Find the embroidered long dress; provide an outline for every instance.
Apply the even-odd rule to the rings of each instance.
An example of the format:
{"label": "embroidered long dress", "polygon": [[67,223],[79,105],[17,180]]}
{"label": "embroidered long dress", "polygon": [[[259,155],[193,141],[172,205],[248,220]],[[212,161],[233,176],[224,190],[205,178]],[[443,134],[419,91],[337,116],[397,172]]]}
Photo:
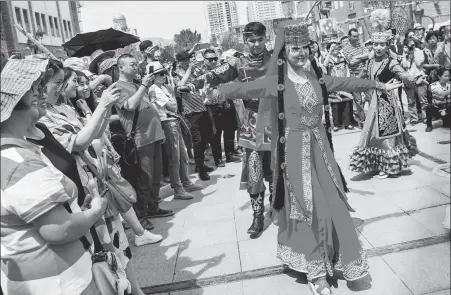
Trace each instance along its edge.
{"label": "embroidered long dress", "polygon": [[[399,102],[394,91],[386,93],[375,89],[371,93],[371,102],[358,146],[355,148],[350,157],[350,170],[357,172],[366,172],[373,171],[384,172],[387,174],[397,174],[408,167],[408,159],[418,153],[415,140],[407,131],[402,115]],[[367,72],[369,80],[379,81],[385,83],[394,78],[398,78],[406,84],[410,86],[415,84],[413,76],[409,75],[396,61],[388,57],[377,63],[373,58],[368,64]]]}
{"label": "embroidered long dress", "polygon": [[[323,111],[322,93],[318,79],[313,72],[306,72],[308,81],[302,85],[286,79],[285,83],[284,104],[285,109],[279,116],[285,117],[285,163],[278,163],[276,158],[273,166],[284,165],[285,191],[285,205],[279,215],[278,249],[277,256],[285,264],[297,271],[307,273],[308,280],[324,276],[328,273],[332,276],[332,267],[342,270],[346,280],[355,280],[365,276],[368,272],[368,265],[349,212],[353,211],[347,201],[337,164],[327,139],[326,131],[321,122]],[[237,97],[244,99],[257,97],[277,99],[277,75],[248,83],[235,83],[222,86],[218,90],[227,98]],[[356,91],[363,92],[376,87],[376,82],[354,78],[323,77],[328,91]],[[274,169],[273,179],[277,179],[278,169]],[[272,154],[277,156],[277,151],[273,150]],[[272,130],[277,130],[277,126],[272,126]]]}

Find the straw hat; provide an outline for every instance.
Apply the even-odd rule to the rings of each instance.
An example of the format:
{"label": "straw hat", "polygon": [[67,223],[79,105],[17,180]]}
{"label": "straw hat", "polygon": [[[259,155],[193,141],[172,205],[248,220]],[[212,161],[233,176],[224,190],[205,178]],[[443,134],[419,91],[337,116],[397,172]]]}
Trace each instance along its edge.
{"label": "straw hat", "polygon": [[99,59],[107,57],[108,58],[113,58],[115,55],[115,50],[105,51],[101,49],[98,49],[91,54],[90,58],[89,71],[93,73],[97,74],[98,68],[97,63]]}
{"label": "straw hat", "polygon": [[31,88],[34,82],[38,80],[46,71],[49,60],[33,59],[26,60],[24,59],[13,59],[8,61],[2,71],[1,75],[1,122],[6,121],[11,115],[14,108],[22,98]]}
{"label": "straw hat", "polygon": [[107,70],[113,66],[117,64],[117,59],[115,58],[109,58],[105,60],[98,66],[98,73],[99,75],[104,73]]}

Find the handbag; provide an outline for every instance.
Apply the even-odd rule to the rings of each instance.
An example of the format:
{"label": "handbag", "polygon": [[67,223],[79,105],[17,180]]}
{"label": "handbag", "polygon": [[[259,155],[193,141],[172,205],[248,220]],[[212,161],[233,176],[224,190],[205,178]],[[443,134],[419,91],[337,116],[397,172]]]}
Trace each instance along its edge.
{"label": "handbag", "polygon": [[[92,265],[92,271],[93,279],[98,291],[102,295],[110,295],[114,294],[121,295],[131,295],[131,285],[126,276],[125,270],[116,254],[105,249],[100,241],[94,226],[93,225],[90,229],[94,244],[94,252],[91,252],[90,248],[90,244],[88,240],[84,235],[79,239],[82,243],[85,249],[91,253]],[[69,213],[72,213],[69,203],[65,203],[64,206]]]}
{"label": "handbag", "polygon": [[116,151],[121,157],[121,161],[123,165],[127,166],[140,167],[139,162],[139,157],[137,147],[135,141],[135,136],[137,123],[139,115],[139,106],[135,111],[131,131],[129,136],[124,132],[121,131],[113,133],[111,137],[111,142],[113,146]]}
{"label": "handbag", "polygon": [[97,169],[89,160],[83,153],[79,153],[80,156],[85,163],[96,178],[104,184],[104,188],[108,189],[106,196],[108,199],[110,204],[121,213],[127,212],[137,200],[135,191],[129,182],[125,179],[119,174],[115,172],[113,166],[108,165],[107,153],[103,151],[103,158],[104,162],[103,166],[104,172],[103,178]]}

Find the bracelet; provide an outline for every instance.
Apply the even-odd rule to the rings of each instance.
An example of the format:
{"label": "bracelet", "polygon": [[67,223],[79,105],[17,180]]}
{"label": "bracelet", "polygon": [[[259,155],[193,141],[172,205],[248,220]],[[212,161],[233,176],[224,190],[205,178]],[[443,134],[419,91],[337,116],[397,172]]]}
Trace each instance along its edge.
{"label": "bracelet", "polygon": [[143,86],[147,88],[148,90],[149,88],[149,87],[143,84],[140,85]]}

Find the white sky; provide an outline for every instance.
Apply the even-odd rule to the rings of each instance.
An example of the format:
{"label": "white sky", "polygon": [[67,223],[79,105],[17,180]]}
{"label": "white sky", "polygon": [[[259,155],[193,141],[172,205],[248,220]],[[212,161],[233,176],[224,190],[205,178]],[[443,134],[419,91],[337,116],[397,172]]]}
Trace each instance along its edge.
{"label": "white sky", "polygon": [[[110,28],[113,24],[113,17],[120,12],[126,17],[128,28],[137,29],[139,37],[157,37],[169,39],[173,39],[174,34],[178,33],[183,29],[187,29],[196,30],[202,34],[207,30],[207,26],[204,12],[203,1],[82,1],[83,6],[81,10],[82,26],[83,32],[87,32]],[[237,1],[237,7],[239,20],[239,24],[245,24],[247,21],[247,12],[246,14],[247,1]]]}

